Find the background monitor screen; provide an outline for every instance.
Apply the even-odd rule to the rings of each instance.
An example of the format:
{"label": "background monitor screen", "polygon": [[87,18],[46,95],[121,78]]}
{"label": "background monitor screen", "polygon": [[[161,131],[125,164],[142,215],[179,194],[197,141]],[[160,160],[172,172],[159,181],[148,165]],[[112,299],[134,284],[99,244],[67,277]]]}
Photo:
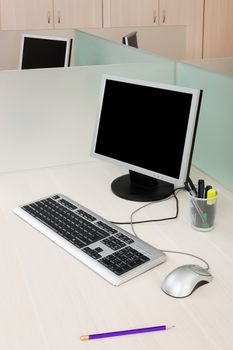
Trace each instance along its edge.
{"label": "background monitor screen", "polygon": [[20,60],[20,69],[50,68],[57,67],[66,67],[70,65],[70,60],[71,48],[72,40],[67,38],[62,38],[41,36],[27,35],[23,35],[22,40]]}
{"label": "background monitor screen", "polygon": [[122,38],[122,42],[123,44],[137,48],[138,48],[137,36],[137,32],[132,32],[128,34]]}
{"label": "background monitor screen", "polygon": [[202,92],[201,90],[187,88],[176,86],[112,76],[104,76],[102,83],[97,123],[93,144],[93,156],[123,165],[129,169],[129,174],[116,179],[112,183],[112,191],[119,196],[130,200],[145,201],[157,200],[168,197],[174,191],[174,185],[183,186],[189,174],[196,129]]}

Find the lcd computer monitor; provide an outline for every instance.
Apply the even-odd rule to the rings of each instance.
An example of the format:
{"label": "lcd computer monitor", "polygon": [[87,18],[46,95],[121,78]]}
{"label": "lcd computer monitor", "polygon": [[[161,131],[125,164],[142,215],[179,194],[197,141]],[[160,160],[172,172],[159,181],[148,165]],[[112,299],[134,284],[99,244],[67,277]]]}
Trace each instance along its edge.
{"label": "lcd computer monitor", "polygon": [[70,64],[70,60],[72,43],[72,39],[68,38],[50,37],[45,36],[29,35],[23,35],[22,38],[20,60],[20,69],[28,69],[45,68],[64,67],[68,67]]}
{"label": "lcd computer monitor", "polygon": [[150,201],[163,199],[172,194],[175,186],[184,186],[189,174],[202,93],[201,90],[152,82],[112,76],[103,76],[98,111],[97,124],[93,139],[92,155],[103,160],[107,160],[123,166],[129,170],[129,174],[121,176],[113,181],[111,187],[113,192],[122,198],[138,201]]}
{"label": "lcd computer monitor", "polygon": [[126,45],[131,46],[135,48],[138,48],[137,36],[137,32],[132,32],[128,34],[122,38],[122,43]]}

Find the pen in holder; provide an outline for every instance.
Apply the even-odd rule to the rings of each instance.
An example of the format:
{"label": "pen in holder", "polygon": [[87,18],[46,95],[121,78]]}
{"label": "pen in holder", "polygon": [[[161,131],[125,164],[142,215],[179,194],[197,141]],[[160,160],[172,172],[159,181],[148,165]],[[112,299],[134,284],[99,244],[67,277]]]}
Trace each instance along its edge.
{"label": "pen in holder", "polygon": [[207,198],[199,198],[189,193],[190,210],[191,216],[191,225],[195,230],[204,231],[209,231],[213,229],[214,227],[216,212],[217,197],[217,193],[216,192],[215,197]]}

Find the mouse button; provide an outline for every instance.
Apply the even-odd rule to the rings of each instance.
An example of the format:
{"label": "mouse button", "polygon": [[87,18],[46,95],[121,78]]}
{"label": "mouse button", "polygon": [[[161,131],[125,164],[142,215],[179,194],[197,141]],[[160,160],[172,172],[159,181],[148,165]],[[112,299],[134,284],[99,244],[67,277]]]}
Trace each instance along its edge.
{"label": "mouse button", "polygon": [[190,274],[190,270],[187,266],[183,266],[174,270],[167,276],[163,282],[161,287],[164,292],[170,296],[178,298],[185,297],[191,294],[192,290],[193,280],[193,274]]}
{"label": "mouse button", "polygon": [[197,265],[191,265],[190,268],[195,272],[200,275],[208,277],[211,277],[211,275],[208,270],[205,269]]}

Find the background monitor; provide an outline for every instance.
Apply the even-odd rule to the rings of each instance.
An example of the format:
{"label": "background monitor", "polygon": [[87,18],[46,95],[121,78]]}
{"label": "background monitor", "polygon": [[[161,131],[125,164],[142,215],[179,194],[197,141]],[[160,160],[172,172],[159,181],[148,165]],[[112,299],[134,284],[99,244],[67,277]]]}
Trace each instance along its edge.
{"label": "background monitor", "polygon": [[92,152],[93,156],[122,165],[129,169],[129,173],[114,180],[112,184],[112,191],[119,196],[126,199],[140,201],[151,201],[165,198],[173,193],[174,185],[183,186],[187,179],[189,174],[202,92],[201,90],[187,88],[178,86],[111,76],[104,76],[101,87],[100,101],[98,112],[97,125],[94,136]]}
{"label": "background monitor", "polygon": [[21,50],[20,61],[20,69],[50,68],[57,67],[66,67],[70,65],[71,50],[72,44],[72,39],[66,38],[52,37],[32,35],[23,35],[22,38]]}
{"label": "background monitor", "polygon": [[122,38],[122,42],[123,44],[137,48],[138,48],[137,36],[137,32],[132,32],[128,34]]}

